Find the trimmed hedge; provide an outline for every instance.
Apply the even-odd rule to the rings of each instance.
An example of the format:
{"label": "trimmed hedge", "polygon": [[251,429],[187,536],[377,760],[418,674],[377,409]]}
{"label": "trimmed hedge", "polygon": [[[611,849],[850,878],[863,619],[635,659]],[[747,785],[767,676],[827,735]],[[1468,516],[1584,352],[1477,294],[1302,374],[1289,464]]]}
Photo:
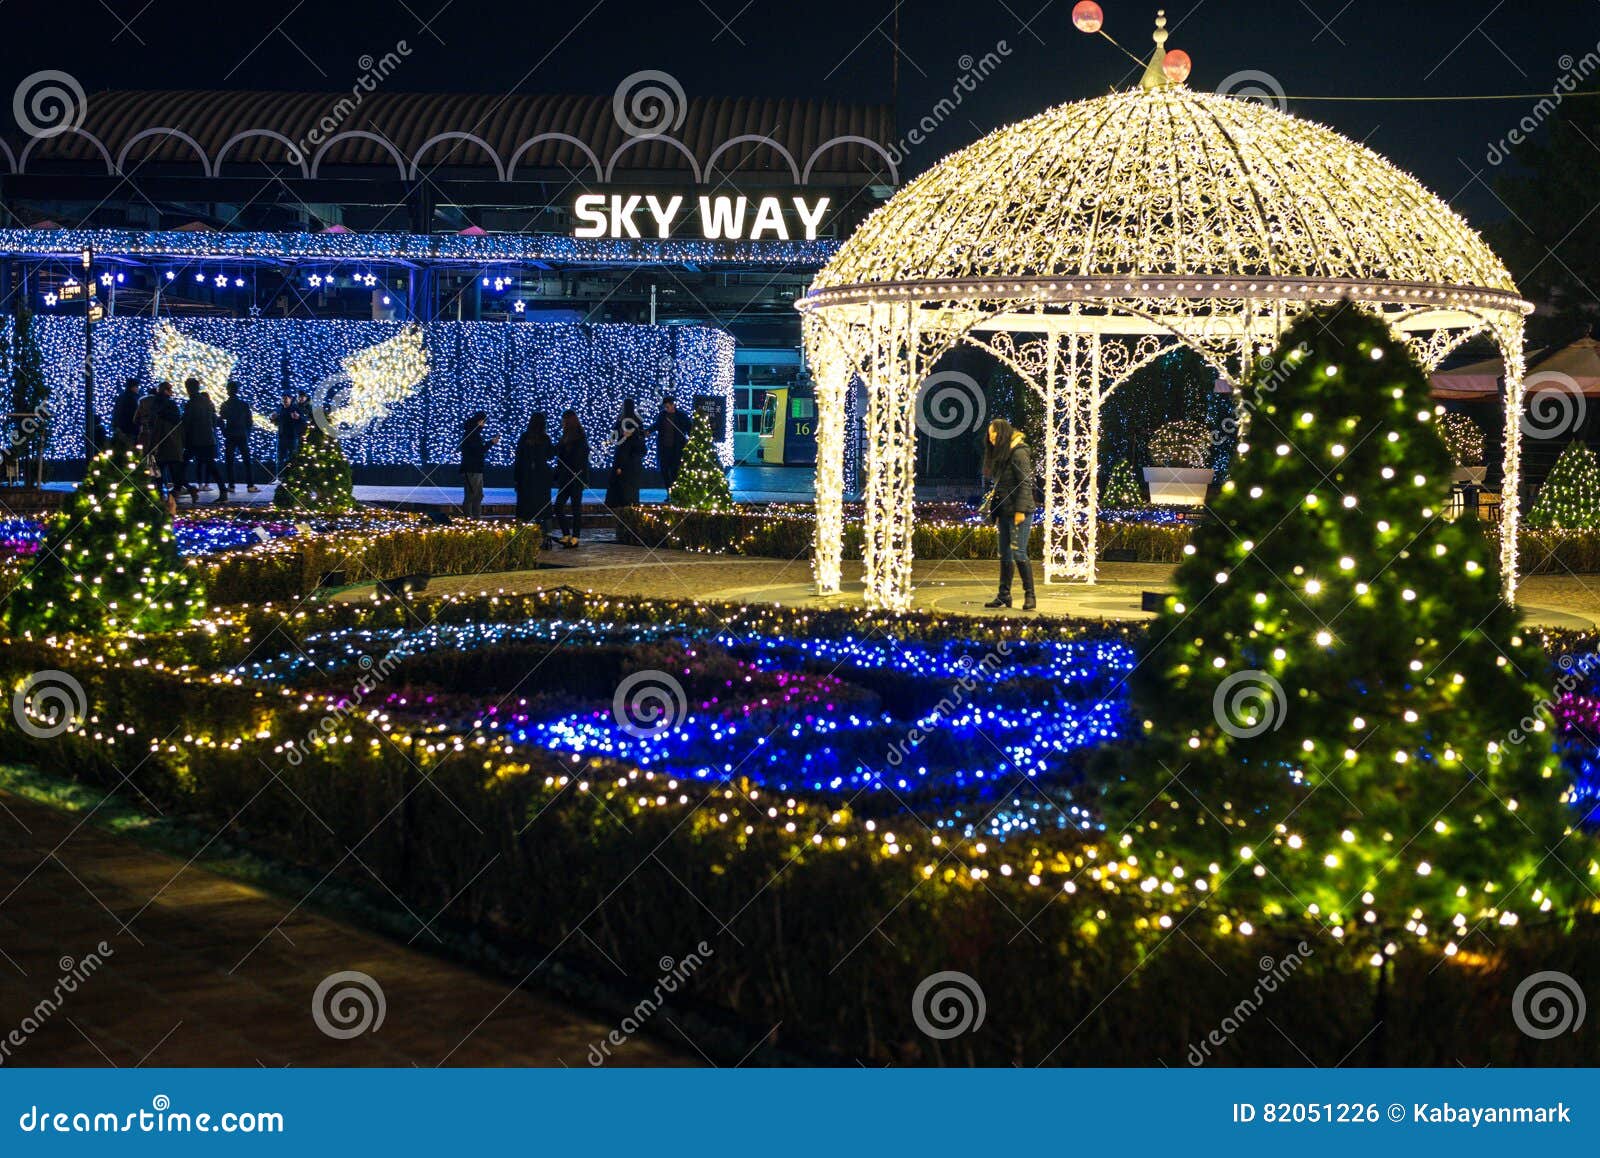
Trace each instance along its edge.
{"label": "trimmed hedge", "polygon": [[[793,559],[811,553],[814,521],[791,507],[772,512],[753,506],[722,512],[701,512],[663,506],[633,507],[615,511],[620,541],[707,553]],[[1537,529],[1524,526],[1519,537],[1521,575],[1600,572],[1600,532]],[[1137,562],[1178,563],[1191,534],[1189,525],[1101,521],[1098,543],[1101,555],[1113,550],[1132,550]],[[994,559],[998,555],[997,532],[992,525],[926,521],[920,517],[913,527],[913,554],[921,559]],[[843,559],[862,558],[863,529],[859,520],[846,520],[843,537]],[[1043,535],[1036,528],[1028,543],[1031,557],[1042,558]],[[1498,545],[1498,522],[1484,521],[1484,533]]]}
{"label": "trimmed hedge", "polygon": [[[662,506],[639,506],[616,511],[619,541],[707,553],[786,558],[810,555],[815,523],[809,516],[753,509],[705,512]],[[920,559],[993,559],[998,557],[998,532],[992,524],[943,523],[918,520],[913,524],[913,553]],[[1138,562],[1177,563],[1191,534],[1187,525],[1101,522],[1099,534],[1100,551],[1132,550]],[[842,558],[861,559],[863,549],[863,526],[853,519],[844,525]],[[1028,543],[1032,558],[1042,558],[1045,537],[1036,528]]]}
{"label": "trimmed hedge", "polygon": [[310,594],[328,572],[343,571],[350,585],[419,571],[442,576],[528,569],[537,563],[541,538],[538,527],[518,524],[454,524],[356,535],[315,534],[276,541],[251,550],[193,559],[190,564],[202,572],[209,600],[213,605],[292,601]]}

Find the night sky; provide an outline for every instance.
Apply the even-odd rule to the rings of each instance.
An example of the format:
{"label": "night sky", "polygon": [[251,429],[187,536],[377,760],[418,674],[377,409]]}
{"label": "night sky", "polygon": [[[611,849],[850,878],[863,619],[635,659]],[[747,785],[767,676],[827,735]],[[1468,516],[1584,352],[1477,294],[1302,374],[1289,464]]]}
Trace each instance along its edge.
{"label": "night sky", "polygon": [[[667,71],[694,95],[792,96],[886,103],[890,97],[890,0],[691,0],[651,3],[617,0],[514,4],[448,0],[310,0],[243,4],[177,0],[11,0],[0,4],[7,49],[0,64],[4,92],[38,69],[66,70],[89,92],[110,88],[347,89],[360,74],[359,57],[390,52],[402,38],[413,51],[385,86],[395,91],[544,92],[610,93],[622,78],[643,68]],[[1600,46],[1600,0],[1170,0],[1171,47],[1186,49],[1196,61],[1191,86],[1211,88],[1242,69],[1266,71],[1291,95],[1428,95],[1547,92],[1563,70],[1562,56],[1578,58]],[[922,118],[962,75],[962,56],[982,57],[1004,40],[1011,54],[928,142],[910,152],[907,169],[916,171],[1006,121],[1132,82],[1134,67],[1109,44],[1071,27],[1071,0],[901,0],[901,129]],[[1504,213],[1474,172],[1494,177],[1485,153],[1533,107],[1522,100],[1469,105],[1293,102],[1290,110],[1332,125],[1389,156],[1482,225]],[[1109,31],[1136,54],[1149,52],[1154,0],[1103,0]]]}

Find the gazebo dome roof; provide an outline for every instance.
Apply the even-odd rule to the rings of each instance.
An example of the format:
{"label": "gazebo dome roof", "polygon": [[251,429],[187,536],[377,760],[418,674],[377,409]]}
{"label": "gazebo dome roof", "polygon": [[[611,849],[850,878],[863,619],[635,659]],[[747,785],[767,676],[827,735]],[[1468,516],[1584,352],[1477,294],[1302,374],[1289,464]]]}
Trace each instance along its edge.
{"label": "gazebo dome roof", "polygon": [[1466,221],[1416,180],[1373,151],[1328,128],[1252,101],[1170,86],[1130,90],[1059,106],[997,131],[949,156],[897,193],[862,224],[815,280],[813,289],[977,279],[1167,276],[1393,282],[1517,293],[1507,269]]}

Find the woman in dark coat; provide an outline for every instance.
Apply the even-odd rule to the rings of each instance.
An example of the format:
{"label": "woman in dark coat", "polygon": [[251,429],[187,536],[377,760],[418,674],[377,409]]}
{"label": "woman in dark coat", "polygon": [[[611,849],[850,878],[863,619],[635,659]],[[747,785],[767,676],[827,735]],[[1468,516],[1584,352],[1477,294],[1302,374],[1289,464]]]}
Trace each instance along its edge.
{"label": "woman in dark coat", "polygon": [[560,543],[566,547],[578,547],[582,521],[582,499],[590,458],[589,444],[576,412],[569,408],[563,413],[561,435],[555,451],[556,463],[555,481],[558,487],[555,505],[555,516],[561,535]]}
{"label": "woman in dark coat", "polygon": [[487,452],[499,442],[499,436],[486,437],[484,433],[487,421],[487,412],[477,411],[467,417],[460,445],[460,473],[463,478],[462,513],[471,519],[481,517]]}
{"label": "woman in dark coat", "polygon": [[990,510],[997,525],[1000,561],[999,591],[996,597],[984,606],[991,608],[1012,607],[1011,591],[1013,567],[1020,576],[1024,594],[1023,610],[1034,610],[1037,606],[1033,577],[1027,547],[1035,505],[1034,471],[1030,452],[1021,433],[1003,419],[989,423],[985,472],[994,480]]}
{"label": "woman in dark coat", "polygon": [[516,519],[520,522],[535,522],[541,527],[548,543],[551,518],[551,494],[554,476],[550,464],[556,450],[548,435],[546,414],[534,411],[517,442],[514,460],[514,475],[516,491]]}
{"label": "woman in dark coat", "polygon": [[140,385],[138,378],[131,378],[126,381],[114,404],[112,416],[113,437],[120,446],[132,447],[138,443],[138,431],[137,412],[141,400],[139,395]]}
{"label": "woman in dark coat", "polygon": [[614,509],[622,507],[638,505],[641,479],[646,451],[646,431],[638,416],[636,400],[629,398],[624,401],[618,418],[612,430],[612,463],[605,501],[607,506]]}
{"label": "woman in dark coat", "polygon": [[161,382],[156,395],[152,396],[147,422],[141,425],[141,438],[147,451],[152,454],[159,473],[161,490],[168,503],[169,510],[175,509],[175,495],[182,486],[184,454],[183,417],[170,382]]}
{"label": "woman in dark coat", "polygon": [[222,477],[216,460],[217,444],[217,410],[210,397],[204,393],[198,380],[191,378],[184,383],[188,400],[182,412],[184,459],[193,464],[193,483],[188,487],[192,502],[197,499],[199,491],[215,484],[221,502],[229,497],[229,489]]}

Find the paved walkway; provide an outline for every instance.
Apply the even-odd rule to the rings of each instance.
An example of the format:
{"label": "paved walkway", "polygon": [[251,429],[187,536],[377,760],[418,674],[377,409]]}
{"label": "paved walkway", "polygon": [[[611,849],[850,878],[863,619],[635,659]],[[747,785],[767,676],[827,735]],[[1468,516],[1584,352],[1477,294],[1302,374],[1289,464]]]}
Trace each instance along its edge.
{"label": "paved walkway", "polygon": [[[542,556],[540,570],[434,578],[428,592],[531,591],[565,584],[601,593],[659,598],[707,599],[806,606],[862,606],[862,564],[848,560],[843,564],[844,591],[825,601],[814,595],[809,555],[793,560],[758,559],[622,546],[596,536],[577,549],[554,549]],[[1174,566],[1167,564],[1100,564],[1096,584],[1039,585],[1039,611],[1044,614],[1123,621],[1150,620],[1154,614],[1141,610],[1144,591],[1170,592]],[[991,611],[983,607],[996,590],[998,565],[996,560],[916,561],[913,572],[915,609],[967,615],[1016,615],[1019,611]],[[1586,576],[1531,576],[1523,582],[1519,604],[1525,621],[1535,625],[1588,630],[1600,620],[1600,575]],[[1020,607],[1020,586],[1013,593]]]}
{"label": "paved walkway", "polygon": [[[526,991],[300,909],[279,898],[204,871],[78,821],[79,817],[0,792],[0,1044],[14,1028],[30,1035],[22,1046],[10,1045],[3,1064],[31,1066],[419,1066],[454,1065],[586,1067],[589,1045],[611,1032],[608,1026]],[[342,1041],[321,1032],[312,1016],[313,995],[324,978],[347,969],[369,974],[382,989],[386,1015],[377,1030]],[[680,1065],[695,1057],[687,1045],[681,1054],[648,1039],[635,1039],[616,1051],[614,1065]],[[80,971],[103,940],[112,953],[52,1009],[62,973]]]}

